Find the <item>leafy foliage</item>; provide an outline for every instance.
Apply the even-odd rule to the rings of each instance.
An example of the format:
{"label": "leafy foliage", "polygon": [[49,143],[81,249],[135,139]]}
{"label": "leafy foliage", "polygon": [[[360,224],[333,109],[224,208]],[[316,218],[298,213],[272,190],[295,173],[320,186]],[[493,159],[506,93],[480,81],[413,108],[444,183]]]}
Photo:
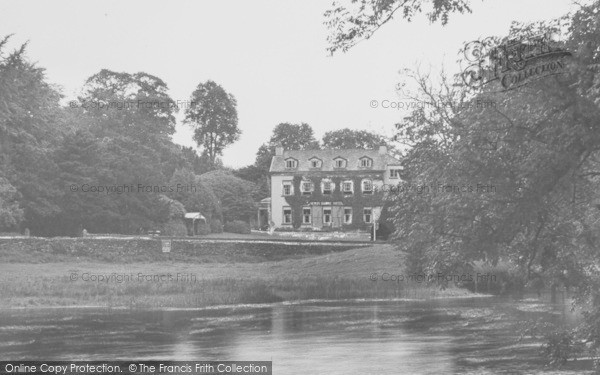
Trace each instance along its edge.
{"label": "leafy foliage", "polygon": [[241,219],[246,221],[255,216],[257,207],[255,202],[256,186],[252,183],[235,176],[231,173],[221,170],[209,172],[200,176],[201,181],[212,190],[220,203],[223,218],[225,222]]}
{"label": "leafy foliage", "polygon": [[9,181],[3,177],[0,177],[0,231],[6,232],[15,228],[20,224],[23,219],[24,213],[20,207],[18,201],[19,195],[15,187],[11,185]]}
{"label": "leafy foliage", "polygon": [[222,217],[220,202],[210,186],[207,185],[205,181],[191,171],[186,169],[180,169],[175,172],[172,177],[170,183],[171,186],[187,186],[194,187],[194,189],[183,189],[169,193],[169,197],[182,203],[187,212],[199,212],[209,220]]}
{"label": "leafy foliage", "polygon": [[[464,86],[460,77],[451,80],[441,74],[439,87],[434,87],[429,77],[416,73],[412,76],[420,87],[423,100],[445,104],[418,108],[397,125],[399,141],[412,147],[404,160],[405,181],[413,186],[428,187],[420,194],[413,191],[390,197],[397,246],[409,253],[412,270],[447,273],[477,262],[494,265],[501,261],[511,265],[523,282],[539,287],[554,285],[577,286],[581,294],[579,306],[585,311],[592,306],[588,317],[597,316],[598,306],[589,305],[600,293],[598,278],[600,269],[598,191],[600,171],[600,125],[598,61],[600,55],[598,14],[600,1],[591,6],[582,8],[572,17],[568,37],[560,47],[573,52],[574,58],[567,60],[565,73],[544,78],[508,92],[494,92],[490,86],[473,90]],[[538,25],[514,24],[509,37],[497,39],[499,43],[540,30],[552,30],[555,23]],[[559,363],[569,349],[567,336],[556,334],[547,348]],[[600,336],[587,330],[585,339],[597,348]],[[444,189],[445,185],[459,186],[459,191]],[[477,106],[476,102],[493,103],[493,106]],[[593,318],[586,318],[586,324],[592,325]],[[461,190],[463,186],[471,186],[474,190]]]}
{"label": "leafy foliage", "polygon": [[370,39],[378,29],[398,15],[409,22],[418,14],[425,11],[429,20],[433,22],[439,21],[444,25],[448,22],[450,14],[456,12],[462,13],[471,11],[468,0],[351,0],[347,1],[336,1],[332,4],[332,8],[326,11],[324,15],[326,19],[325,24],[330,31],[328,38],[329,45],[328,50],[331,54],[339,50],[345,52],[362,40]]}
{"label": "leafy foliage", "polygon": [[225,224],[224,229],[225,232],[233,233],[246,234],[250,234],[251,230],[250,225],[246,222],[238,220],[233,220],[235,221],[228,222]]}
{"label": "leafy foliage", "polygon": [[191,105],[185,110],[185,122],[194,127],[194,139],[199,146],[203,148],[211,163],[211,165],[215,165],[215,160],[222,152],[226,147],[238,139],[241,132],[238,126],[237,103],[233,95],[228,93],[219,85],[210,80],[200,84],[192,94],[191,99]]}
{"label": "leafy foliage", "polygon": [[383,136],[372,133],[362,130],[353,130],[346,128],[338,130],[332,131],[325,133],[322,140],[322,147],[325,149],[351,149],[355,148],[366,149],[376,149],[381,145],[385,145],[388,143]]}

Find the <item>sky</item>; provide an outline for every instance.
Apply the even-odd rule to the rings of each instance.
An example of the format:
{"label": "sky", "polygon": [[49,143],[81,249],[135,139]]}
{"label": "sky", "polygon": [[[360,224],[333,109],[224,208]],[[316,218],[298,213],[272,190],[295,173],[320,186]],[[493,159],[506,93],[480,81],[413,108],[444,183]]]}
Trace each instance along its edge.
{"label": "sky", "polygon": [[[429,71],[434,75],[443,67],[450,73],[458,72],[458,51],[465,42],[492,35],[506,35],[512,21],[528,22],[556,18],[575,8],[570,0],[472,0],[472,14],[453,14],[448,25],[431,24],[421,15],[409,23],[399,17],[385,25],[370,39],[360,43],[346,53],[337,53],[332,56],[326,51],[328,31],[323,23],[323,13],[331,7],[331,0],[230,0],[226,1],[184,0],[163,1],[143,0],[62,1],[0,0],[0,37],[13,33],[11,46],[16,47],[29,40],[28,57],[45,68],[48,81],[59,86],[67,100],[76,98],[86,78],[104,69],[120,72],[146,72],[166,81],[172,100],[186,102],[198,84],[212,79],[236,97],[241,137],[223,152],[224,165],[236,168],[252,164],[259,146],[269,140],[273,128],[280,122],[309,123],[319,140],[325,132],[343,128],[371,131],[389,136],[393,135],[394,125],[409,113],[407,109],[390,108],[403,100],[395,86],[406,79],[402,72],[405,68]],[[193,147],[192,129],[181,121],[183,117],[180,112],[174,142]]]}

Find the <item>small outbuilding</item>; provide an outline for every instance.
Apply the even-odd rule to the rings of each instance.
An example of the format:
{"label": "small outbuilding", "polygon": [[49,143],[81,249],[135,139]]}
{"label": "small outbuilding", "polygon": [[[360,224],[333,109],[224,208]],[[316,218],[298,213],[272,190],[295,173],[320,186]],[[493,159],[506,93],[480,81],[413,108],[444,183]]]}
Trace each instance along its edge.
{"label": "small outbuilding", "polygon": [[194,236],[200,233],[199,229],[201,225],[206,225],[207,222],[205,217],[199,212],[190,212],[185,214],[184,218],[187,229],[189,235]]}

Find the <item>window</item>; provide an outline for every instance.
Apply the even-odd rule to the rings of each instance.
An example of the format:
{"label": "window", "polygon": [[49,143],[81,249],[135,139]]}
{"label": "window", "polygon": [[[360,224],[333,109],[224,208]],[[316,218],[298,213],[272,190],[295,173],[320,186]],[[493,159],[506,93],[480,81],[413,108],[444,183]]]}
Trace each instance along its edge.
{"label": "window", "polygon": [[292,209],[289,207],[284,207],[283,210],[283,224],[292,224]]}
{"label": "window", "polygon": [[311,219],[311,208],[309,207],[304,207],[303,210],[303,224],[311,224],[312,220]]}
{"label": "window", "polygon": [[372,159],[368,158],[365,157],[360,160],[361,164],[361,167],[371,167],[372,165]]}
{"label": "window", "polygon": [[315,157],[316,158],[313,158],[309,159],[311,168],[320,168],[321,166],[321,160]]}
{"label": "window", "polygon": [[297,166],[297,160],[293,159],[287,159],[286,162],[286,168],[296,168]]}
{"label": "window", "polygon": [[293,186],[291,181],[283,181],[283,194],[284,196],[288,196],[293,194]]}
{"label": "window", "polygon": [[353,182],[351,181],[343,181],[342,186],[342,190],[345,195],[352,194],[353,192]]}
{"label": "window", "polygon": [[391,179],[395,179],[400,177],[400,173],[402,171],[399,169],[390,169],[390,177]]}
{"label": "window", "polygon": [[346,166],[346,160],[342,158],[337,158],[333,160],[335,161],[334,162],[335,168],[345,168]]}
{"label": "window", "polygon": [[372,221],[372,208],[364,208],[363,211],[363,221],[366,223],[371,223]]}
{"label": "window", "polygon": [[324,180],[322,183],[322,191],[323,195],[331,195],[333,190],[333,184],[332,182],[328,180]]}
{"label": "window", "polygon": [[367,179],[362,181],[362,190],[363,194],[372,194],[373,192],[373,185],[371,180],[370,180]]}
{"label": "window", "polygon": [[306,181],[302,181],[301,186],[303,195],[309,195],[312,193],[313,189],[313,184],[311,181],[305,180]]}
{"label": "window", "polygon": [[344,207],[344,224],[351,224],[352,222],[352,208],[350,207]]}
{"label": "window", "polygon": [[331,224],[332,220],[332,209],[330,208],[324,208],[323,211],[323,221],[324,225],[328,225]]}

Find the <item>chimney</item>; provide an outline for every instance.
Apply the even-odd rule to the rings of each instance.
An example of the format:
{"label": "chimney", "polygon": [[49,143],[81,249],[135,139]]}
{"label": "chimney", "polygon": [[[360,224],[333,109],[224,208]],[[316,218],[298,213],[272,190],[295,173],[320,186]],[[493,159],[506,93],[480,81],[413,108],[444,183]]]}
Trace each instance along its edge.
{"label": "chimney", "polygon": [[284,148],[281,146],[276,146],[275,149],[275,155],[278,156],[282,156],[283,154]]}
{"label": "chimney", "polygon": [[380,145],[379,148],[379,154],[382,155],[386,155],[387,153],[387,146],[385,145]]}

